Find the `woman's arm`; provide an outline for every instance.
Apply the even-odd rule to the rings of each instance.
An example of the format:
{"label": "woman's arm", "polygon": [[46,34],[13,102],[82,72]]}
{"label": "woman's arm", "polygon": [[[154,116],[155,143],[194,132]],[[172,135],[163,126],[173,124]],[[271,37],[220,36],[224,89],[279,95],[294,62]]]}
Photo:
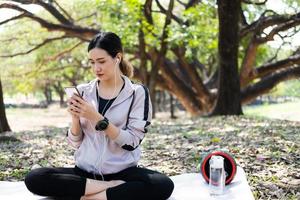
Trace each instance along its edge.
{"label": "woman's arm", "polygon": [[77,148],[81,145],[83,137],[83,134],[80,126],[80,122],[79,117],[75,115],[74,111],[73,106],[70,102],[70,98],[68,101],[69,108],[68,106],[68,111],[71,115],[72,119],[71,127],[69,129],[67,133],[67,137],[68,141],[73,147]]}
{"label": "woman's arm", "polygon": [[81,130],[79,118],[72,117],[72,121],[71,128],[70,127],[71,133],[75,136],[79,136],[81,134]]}
{"label": "woman's arm", "polygon": [[140,144],[142,141],[144,137],[147,132],[147,127],[151,124],[152,114],[152,106],[150,97],[148,89],[144,86],[142,85],[136,88],[135,97],[132,107],[128,120],[128,125],[125,127],[119,130],[118,136],[113,140],[118,144],[124,149],[131,151],[135,150]]}

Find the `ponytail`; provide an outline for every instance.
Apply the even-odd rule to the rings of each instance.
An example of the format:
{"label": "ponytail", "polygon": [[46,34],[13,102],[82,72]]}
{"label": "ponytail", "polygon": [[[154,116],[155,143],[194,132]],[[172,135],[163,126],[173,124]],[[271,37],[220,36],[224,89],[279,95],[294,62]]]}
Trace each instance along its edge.
{"label": "ponytail", "polygon": [[128,78],[132,78],[134,74],[134,69],[130,62],[126,60],[125,60],[122,58],[119,66],[120,70],[123,74],[124,75],[128,77]]}

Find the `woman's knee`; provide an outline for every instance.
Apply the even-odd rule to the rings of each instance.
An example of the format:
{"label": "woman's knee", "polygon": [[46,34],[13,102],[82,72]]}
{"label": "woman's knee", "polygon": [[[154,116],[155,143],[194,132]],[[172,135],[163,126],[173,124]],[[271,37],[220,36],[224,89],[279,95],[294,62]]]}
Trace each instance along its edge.
{"label": "woman's knee", "polygon": [[154,185],[153,189],[156,197],[155,198],[160,200],[164,200],[168,199],[171,195],[174,189],[174,184],[172,180],[168,177],[167,176],[162,174],[160,177],[159,181]]}
{"label": "woman's knee", "polygon": [[33,193],[37,194],[42,195],[41,192],[42,194],[41,188],[46,186],[43,183],[44,180],[48,178],[44,177],[47,175],[48,171],[48,169],[46,168],[36,168],[38,169],[31,170],[26,176],[24,181],[27,188],[27,189]]}
{"label": "woman's knee", "polygon": [[163,199],[166,199],[170,197],[174,189],[174,184],[172,180],[168,177],[166,176],[161,186],[162,187],[164,192],[162,192],[163,196],[162,194]]}

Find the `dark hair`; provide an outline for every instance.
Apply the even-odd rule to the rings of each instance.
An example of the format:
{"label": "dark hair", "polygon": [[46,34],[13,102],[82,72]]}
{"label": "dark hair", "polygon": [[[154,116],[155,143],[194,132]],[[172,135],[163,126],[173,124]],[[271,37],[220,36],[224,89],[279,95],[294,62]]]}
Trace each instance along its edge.
{"label": "dark hair", "polygon": [[[93,49],[95,48],[99,48],[105,50],[111,57],[115,58],[117,54],[118,53],[122,53],[123,56],[123,51],[121,40],[118,35],[112,32],[102,32],[98,34],[94,36],[94,37],[90,42],[88,46],[88,52]],[[127,61],[123,59],[123,57],[121,59],[120,65],[120,69],[122,73],[126,76],[130,78],[133,76],[133,66]]]}

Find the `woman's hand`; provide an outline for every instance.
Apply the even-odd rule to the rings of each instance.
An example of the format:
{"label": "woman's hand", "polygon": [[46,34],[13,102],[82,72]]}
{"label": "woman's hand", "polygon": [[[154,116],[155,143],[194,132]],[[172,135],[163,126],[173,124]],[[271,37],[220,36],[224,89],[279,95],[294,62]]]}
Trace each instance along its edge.
{"label": "woman's hand", "polygon": [[81,117],[88,119],[92,121],[97,121],[103,118],[103,116],[96,111],[93,106],[80,97],[76,95],[73,95],[68,101],[69,104],[68,111],[71,115],[78,118]]}
{"label": "woman's hand", "polygon": [[71,103],[72,99],[70,97],[67,101],[68,108],[67,109],[67,110],[70,114],[72,118],[72,121],[79,121],[79,117],[77,112],[75,112],[72,108],[72,104]]}

